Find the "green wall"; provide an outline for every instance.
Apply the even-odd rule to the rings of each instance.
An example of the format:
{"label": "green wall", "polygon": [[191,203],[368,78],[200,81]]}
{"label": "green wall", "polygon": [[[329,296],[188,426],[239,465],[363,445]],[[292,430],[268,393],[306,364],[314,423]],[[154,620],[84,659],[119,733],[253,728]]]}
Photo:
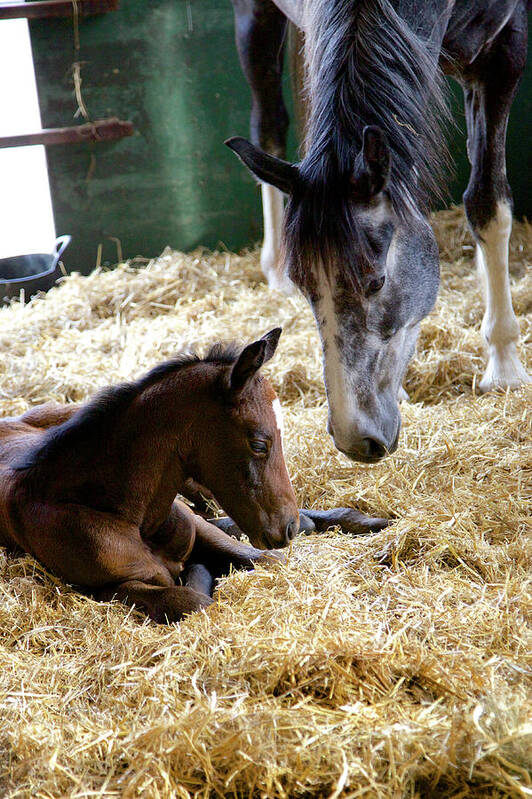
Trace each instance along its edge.
{"label": "green wall", "polygon": [[[166,244],[186,250],[201,244],[237,248],[260,237],[257,188],[222,141],[229,136],[248,131],[248,99],[233,41],[233,22],[229,0],[176,0],[123,0],[119,11],[81,21],[80,28],[83,94],[92,119],[113,115],[134,122],[135,136],[108,144],[51,147],[47,149],[57,233],[69,232],[74,236],[66,265],[86,271],[94,265],[98,242],[104,242],[104,258],[116,260],[114,247],[106,237],[120,237],[125,257],[159,254]],[[70,75],[73,53],[71,20],[45,20],[31,23],[32,40],[43,122],[46,127],[74,124],[73,113],[77,108]],[[88,178],[92,154],[95,158],[92,176]]]}
{"label": "green wall", "polygon": [[[116,262],[116,251],[108,236],[119,237],[125,257],[158,255],[167,244],[185,251],[201,244],[213,247],[221,243],[234,250],[261,238],[260,197],[256,185],[232,153],[223,146],[223,140],[230,135],[247,135],[249,124],[249,92],[240,69],[233,38],[233,21],[230,0],[123,0],[119,11],[80,21],[81,54],[84,99],[93,119],[114,115],[134,122],[135,136],[113,143],[47,148],[57,232],[73,234],[66,266],[87,272],[94,266],[98,242],[104,243],[104,262]],[[76,107],[70,69],[74,57],[72,20],[41,20],[30,23],[43,123],[47,127],[77,124],[73,117]],[[509,174],[516,198],[516,213],[532,215],[532,203],[528,190],[528,178],[531,171],[530,114],[532,103],[532,75],[529,69],[513,112],[509,135]],[[464,139],[456,133],[453,152],[457,159],[458,177],[452,187],[454,199],[458,200],[468,178]],[[290,153],[295,154],[293,138]]]}

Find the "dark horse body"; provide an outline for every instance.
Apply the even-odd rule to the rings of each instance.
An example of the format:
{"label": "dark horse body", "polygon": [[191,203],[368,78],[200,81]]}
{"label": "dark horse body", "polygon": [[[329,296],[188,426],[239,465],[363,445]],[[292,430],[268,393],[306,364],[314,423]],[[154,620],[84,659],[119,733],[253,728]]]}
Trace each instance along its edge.
{"label": "dark horse body", "polygon": [[[269,381],[257,374],[262,364],[273,356],[281,330],[277,329],[242,350],[213,348],[204,360],[191,355],[160,365],[138,381],[109,388],[82,407],[39,406],[17,419],[0,420],[0,546],[29,552],[54,573],[104,599],[115,597],[142,608],[156,621],[176,620],[186,613],[209,605],[213,579],[234,568],[248,568],[271,557],[261,550],[286,546],[299,530],[299,513],[282,452],[279,402]],[[190,510],[175,494],[188,495],[203,486],[233,518],[231,532],[245,531],[255,546],[244,544]],[[380,529],[387,523],[344,508],[329,512],[306,512],[305,525],[320,529],[336,522],[351,531]]]}
{"label": "dark horse body", "polygon": [[[234,0],[238,52],[252,91],[251,143],[239,137],[228,142],[262,183],[265,230],[262,264],[271,285],[278,285],[284,271],[306,296],[314,311],[323,346],[325,381],[329,404],[329,429],[338,448],[356,460],[373,462],[396,448],[400,426],[398,400],[403,393],[401,381],[415,346],[420,321],[433,308],[439,280],[438,250],[427,219],[430,198],[441,181],[443,147],[438,118],[445,105],[439,74],[443,71],[457,79],[464,88],[471,176],[464,198],[466,214],[477,243],[477,262],[485,280],[486,310],[482,326],[489,360],[480,385],[481,391],[518,386],[530,381],[515,351],[520,330],[512,307],[508,273],[508,246],[512,217],[512,200],[505,167],[505,136],[509,111],[526,62],[528,0]],[[288,120],[281,92],[281,75],[287,19],[303,31],[308,109],[305,155],[298,165],[283,161]],[[283,222],[283,194],[289,196]]]}

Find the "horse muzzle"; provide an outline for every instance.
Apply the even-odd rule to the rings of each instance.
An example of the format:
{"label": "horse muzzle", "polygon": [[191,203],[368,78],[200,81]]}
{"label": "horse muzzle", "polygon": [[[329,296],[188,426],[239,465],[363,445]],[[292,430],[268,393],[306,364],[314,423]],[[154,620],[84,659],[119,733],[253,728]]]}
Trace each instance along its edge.
{"label": "horse muzzle", "polygon": [[337,449],[352,461],[367,463],[376,463],[397,449],[401,423],[399,414],[393,423],[392,434],[388,432],[390,425],[386,425],[384,431],[379,430],[376,426],[370,425],[366,428],[356,429],[346,436],[336,435],[330,419],[327,426],[328,432],[332,437]]}
{"label": "horse muzzle", "polygon": [[299,531],[299,513],[282,522],[276,530],[270,528],[262,534],[261,548],[272,549],[283,548],[289,545]]}

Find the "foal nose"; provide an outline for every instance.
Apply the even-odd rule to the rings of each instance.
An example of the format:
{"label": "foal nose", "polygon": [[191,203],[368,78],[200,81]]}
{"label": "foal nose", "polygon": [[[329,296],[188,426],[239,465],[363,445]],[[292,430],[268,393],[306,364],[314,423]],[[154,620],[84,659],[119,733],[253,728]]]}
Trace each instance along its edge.
{"label": "foal nose", "polygon": [[296,536],[299,530],[299,517],[295,518],[292,518],[287,525],[285,529],[285,542],[287,546],[291,540]]}

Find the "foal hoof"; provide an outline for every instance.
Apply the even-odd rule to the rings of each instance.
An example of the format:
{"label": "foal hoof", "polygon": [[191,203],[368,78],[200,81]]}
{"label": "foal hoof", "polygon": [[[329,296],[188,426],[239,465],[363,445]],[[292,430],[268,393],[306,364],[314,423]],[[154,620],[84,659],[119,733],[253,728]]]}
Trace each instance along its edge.
{"label": "foal hoof", "polygon": [[209,570],[202,564],[190,564],[187,568],[184,577],[184,584],[195,591],[208,596],[212,596],[214,584],[214,579]]}
{"label": "foal hoof", "polygon": [[314,522],[307,516],[301,512],[299,514],[299,533],[303,533],[307,536],[316,531],[316,526]]}
{"label": "foal hoof", "polygon": [[391,522],[387,519],[379,517],[372,517],[357,511],[348,508],[344,517],[338,522],[344,532],[354,534],[358,534],[370,532],[377,532],[387,527]]}

